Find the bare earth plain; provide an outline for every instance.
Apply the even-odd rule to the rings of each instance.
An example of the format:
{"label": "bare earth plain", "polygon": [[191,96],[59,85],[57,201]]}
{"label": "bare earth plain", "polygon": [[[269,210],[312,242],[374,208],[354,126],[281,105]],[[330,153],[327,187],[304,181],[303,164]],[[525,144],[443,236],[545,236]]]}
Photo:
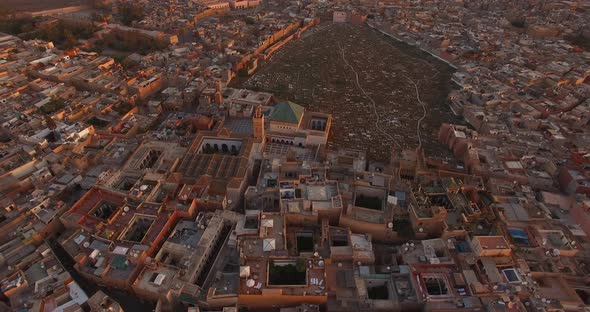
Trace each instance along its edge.
{"label": "bare earth plain", "polygon": [[0,8],[15,10],[30,11],[38,11],[47,10],[58,9],[70,6],[85,5],[89,4],[90,0],[0,0]]}
{"label": "bare earth plain", "polygon": [[279,98],[293,101],[311,110],[333,114],[334,119],[328,147],[366,149],[370,159],[386,161],[390,158],[391,148],[414,148],[421,145],[429,155],[448,156],[447,148],[437,142],[436,133],[443,122],[462,123],[451,111],[447,104],[447,97],[452,87],[450,79],[453,72],[452,68],[418,49],[392,39],[364,25],[335,24],[327,22],[312,28],[299,39],[294,39],[263,64],[256,73],[246,79],[238,79],[233,86],[274,93]]}

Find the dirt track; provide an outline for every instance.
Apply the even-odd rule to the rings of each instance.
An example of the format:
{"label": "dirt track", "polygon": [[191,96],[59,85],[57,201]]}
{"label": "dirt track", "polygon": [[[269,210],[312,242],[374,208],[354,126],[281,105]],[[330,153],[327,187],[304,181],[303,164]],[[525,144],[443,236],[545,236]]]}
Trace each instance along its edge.
{"label": "dirt track", "polygon": [[19,10],[34,11],[38,11],[56,9],[71,6],[84,5],[89,4],[90,0],[0,0],[0,7],[8,9]]}

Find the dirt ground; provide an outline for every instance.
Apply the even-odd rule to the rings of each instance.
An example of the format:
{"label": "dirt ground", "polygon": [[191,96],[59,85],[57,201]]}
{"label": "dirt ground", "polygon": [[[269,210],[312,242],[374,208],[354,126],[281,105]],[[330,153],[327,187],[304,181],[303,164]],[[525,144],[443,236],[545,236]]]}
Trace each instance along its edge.
{"label": "dirt ground", "polygon": [[37,11],[56,9],[71,6],[82,5],[89,4],[90,0],[0,0],[0,8],[4,8],[14,10]]}
{"label": "dirt ground", "polygon": [[270,92],[283,99],[288,99],[304,106],[309,110],[325,112],[333,115],[334,120],[329,142],[329,147],[365,148],[372,160],[388,160],[392,146],[399,148],[417,147],[421,143],[429,155],[448,155],[447,149],[437,143],[435,135],[442,122],[460,122],[447,106],[447,96],[451,88],[450,76],[453,72],[452,68],[415,48],[396,41],[366,26],[356,26],[345,24],[323,23],[308,31],[301,39],[292,41],[265,62],[253,76],[236,82],[234,86]]}

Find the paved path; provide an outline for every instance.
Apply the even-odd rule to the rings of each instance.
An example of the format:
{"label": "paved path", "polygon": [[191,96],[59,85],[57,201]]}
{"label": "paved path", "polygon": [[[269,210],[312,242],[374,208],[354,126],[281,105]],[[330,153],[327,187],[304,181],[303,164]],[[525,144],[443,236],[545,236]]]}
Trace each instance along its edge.
{"label": "paved path", "polygon": [[418,119],[417,125],[416,127],[417,131],[418,145],[418,149],[420,149],[422,144],[421,137],[420,128],[422,120],[426,117],[427,113],[426,106],[426,104],[422,102],[420,96],[418,86],[411,78],[407,77],[406,77],[414,86],[416,94],[416,99],[417,97],[418,103],[422,106],[423,112],[423,113],[422,117]]}
{"label": "paved path", "polygon": [[340,43],[337,43],[342,53],[342,58],[346,65],[352,70],[355,75],[357,88],[358,87],[365,97],[369,99],[372,104],[373,109],[375,117],[375,127],[383,134],[393,141],[397,146],[401,148],[401,146],[397,140],[391,135],[381,128],[379,124],[380,120],[380,115],[376,107],[376,103],[371,96],[370,97],[362,87],[359,80],[359,74],[354,68],[347,60],[345,57],[344,49],[342,47]]}

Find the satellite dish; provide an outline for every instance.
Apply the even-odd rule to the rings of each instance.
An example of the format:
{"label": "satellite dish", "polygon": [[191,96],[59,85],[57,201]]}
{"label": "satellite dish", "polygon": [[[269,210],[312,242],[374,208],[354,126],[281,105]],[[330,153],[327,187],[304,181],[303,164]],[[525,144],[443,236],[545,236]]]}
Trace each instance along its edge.
{"label": "satellite dish", "polygon": [[423,228],[422,228],[420,228],[418,229],[421,234],[424,230]]}
{"label": "satellite dish", "polygon": [[321,267],[325,266],[324,265],[324,261],[323,260],[319,260],[321,261],[318,261],[318,265]]}
{"label": "satellite dish", "polygon": [[391,229],[393,228],[393,223],[391,222],[390,221],[387,225],[388,228]]}
{"label": "satellite dish", "polygon": [[124,212],[129,212],[130,209],[129,206],[125,206],[123,209]]}
{"label": "satellite dish", "polygon": [[90,243],[88,242],[84,242],[83,245],[86,249],[87,248],[90,246]]}

